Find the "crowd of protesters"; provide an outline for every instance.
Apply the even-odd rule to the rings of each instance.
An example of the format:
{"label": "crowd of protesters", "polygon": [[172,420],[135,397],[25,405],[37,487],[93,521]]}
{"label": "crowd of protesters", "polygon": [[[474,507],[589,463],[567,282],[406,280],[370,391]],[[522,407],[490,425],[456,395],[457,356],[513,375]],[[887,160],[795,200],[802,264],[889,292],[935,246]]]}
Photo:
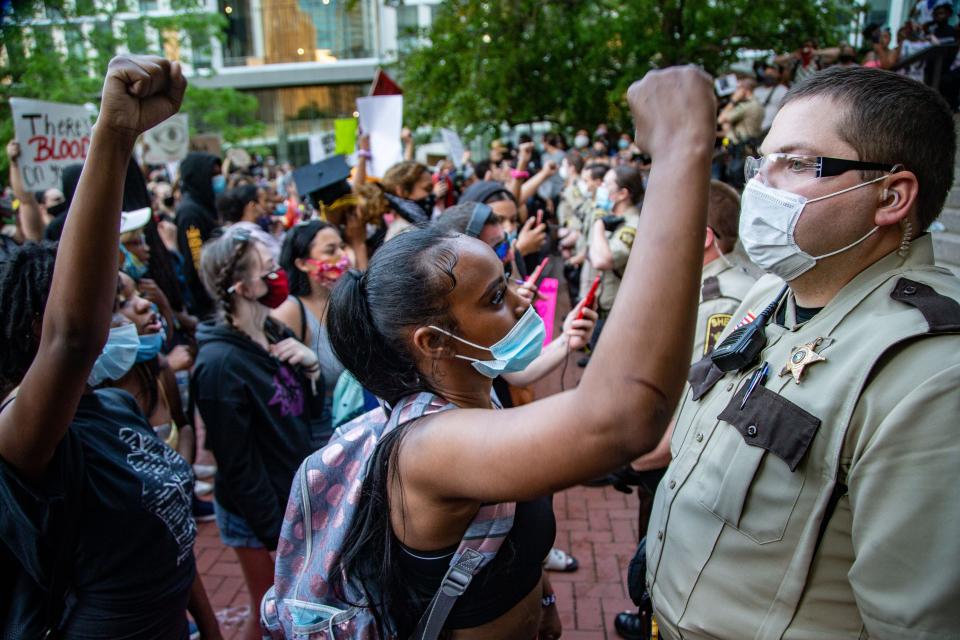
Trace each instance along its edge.
{"label": "crowd of protesters", "polygon": [[[119,56],[110,64],[87,163],[66,168],[61,187],[34,194],[22,188],[19,142],[8,143],[13,230],[0,244],[0,540],[1,637],[154,638],[221,637],[194,560],[195,522],[213,520],[238,559],[251,602],[242,637],[262,638],[261,604],[285,584],[277,561],[327,525],[326,512],[299,522],[291,488],[324,486],[308,472],[314,459],[340,464],[351,425],[384,414],[394,427],[361,461],[343,546],[323,563],[338,594],[359,593],[380,637],[434,637],[422,629],[444,628],[456,638],[559,638],[563,630],[547,571],[576,571],[577,560],[554,544],[552,493],[575,485],[610,486],[640,495],[640,531],[649,530],[630,583],[640,609],[617,617],[616,628],[624,638],[649,638],[655,613],[663,637],[884,637],[922,630],[921,637],[946,638],[960,626],[951,600],[960,593],[957,546],[947,535],[919,545],[911,530],[951,530],[958,518],[948,485],[960,456],[949,429],[956,414],[957,359],[960,283],[933,267],[929,233],[953,181],[953,65],[946,65],[938,96],[914,65],[888,72],[926,46],[958,43],[949,2],[919,5],[930,15],[900,29],[896,50],[882,27],[867,33],[868,49],[820,49],[810,41],[794,54],[769,58],[725,92],[692,67],[651,73],[627,93],[635,128],[628,134],[607,126],[492,141],[485,159],[450,158],[429,166],[415,161],[412,134],[404,130],[405,158],[376,179],[367,173],[377,150],[361,135],[353,168],[340,155],[297,170],[269,159],[191,152],[175,170],[139,163],[133,151],[138,135],[177,112],[186,84],[179,64],[152,57]],[[430,621],[460,541],[489,505],[510,505],[504,544],[438,624]],[[572,310],[551,337],[534,307],[544,266],[562,274]],[[528,386],[572,361],[585,369],[577,386],[535,399]],[[768,344],[737,365],[731,331],[766,327]],[[196,464],[200,435],[216,466]],[[346,499],[339,484],[323,494],[333,508]],[[437,415],[397,418],[436,404]]]}

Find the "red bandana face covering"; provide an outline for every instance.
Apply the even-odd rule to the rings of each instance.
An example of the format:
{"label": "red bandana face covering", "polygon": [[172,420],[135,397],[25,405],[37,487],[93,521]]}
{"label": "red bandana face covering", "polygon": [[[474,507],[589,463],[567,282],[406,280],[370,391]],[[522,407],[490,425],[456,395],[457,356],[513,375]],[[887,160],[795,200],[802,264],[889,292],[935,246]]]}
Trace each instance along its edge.
{"label": "red bandana face covering", "polygon": [[262,279],[267,285],[268,289],[266,293],[258,299],[258,302],[272,309],[279,307],[287,298],[289,294],[289,290],[288,281],[286,273],[283,269],[279,269],[262,277]]}
{"label": "red bandana face covering", "polygon": [[316,271],[311,272],[311,276],[321,284],[328,288],[332,288],[340,278],[350,267],[350,263],[347,256],[343,255],[337,262],[331,263],[313,259],[307,259],[306,262],[317,268]]}

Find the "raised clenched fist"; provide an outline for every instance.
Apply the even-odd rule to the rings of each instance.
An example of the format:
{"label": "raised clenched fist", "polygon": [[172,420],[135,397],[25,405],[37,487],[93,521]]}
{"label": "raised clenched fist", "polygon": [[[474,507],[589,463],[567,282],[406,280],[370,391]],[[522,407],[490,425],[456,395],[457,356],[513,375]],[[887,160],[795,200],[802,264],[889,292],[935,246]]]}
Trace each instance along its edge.
{"label": "raised clenched fist", "polygon": [[673,150],[687,150],[693,145],[713,145],[716,116],[716,101],[711,77],[699,68],[689,65],[648,72],[640,81],[632,83],[626,95],[635,123],[637,145],[655,159],[657,155]]}
{"label": "raised clenched fist", "polygon": [[97,123],[98,129],[106,129],[117,134],[134,138],[178,112],[187,86],[180,64],[157,56],[121,55],[111,60],[104,83],[100,111]]}

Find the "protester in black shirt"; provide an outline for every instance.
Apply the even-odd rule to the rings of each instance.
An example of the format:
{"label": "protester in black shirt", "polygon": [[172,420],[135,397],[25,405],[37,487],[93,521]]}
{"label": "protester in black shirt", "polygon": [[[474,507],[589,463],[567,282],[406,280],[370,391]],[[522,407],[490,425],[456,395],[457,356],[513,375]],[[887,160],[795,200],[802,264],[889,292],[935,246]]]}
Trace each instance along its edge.
{"label": "protester in black shirt", "polygon": [[176,212],[177,235],[179,251],[184,258],[184,272],[192,304],[191,313],[201,318],[208,316],[213,312],[213,304],[202,284],[199,274],[202,245],[209,239],[219,224],[215,206],[215,197],[225,190],[225,178],[221,173],[220,159],[210,153],[191,152],[180,165],[180,186],[182,197]]}
{"label": "protester in black shirt", "polygon": [[[316,352],[294,338],[288,328],[269,317],[269,312],[284,302],[288,293],[285,272],[277,268],[268,250],[245,229],[230,228],[220,237],[205,245],[200,266],[204,284],[220,309],[219,319],[201,323],[198,332],[199,349],[192,384],[192,393],[206,428],[206,445],[216,457],[215,508],[222,541],[235,550],[242,569],[254,612],[273,579],[273,562],[268,550],[275,550],[293,476],[305,457],[325,444],[330,435],[329,421],[322,421],[324,389]],[[243,637],[252,640],[260,638],[256,614],[248,618]]]}
{"label": "protester in black shirt", "polygon": [[190,513],[191,474],[189,466],[155,436],[130,394],[112,389],[90,392],[89,387],[123,370],[140,341],[122,316],[112,319],[117,289],[117,251],[103,251],[119,244],[122,176],[138,135],[177,112],[186,86],[180,65],[155,57],[115,57],[107,72],[100,112],[88,153],[89,166],[79,183],[54,267],[54,245],[26,244],[0,266],[0,329],[4,346],[0,354],[0,562],[0,636],[35,639],[51,631],[56,637],[178,639],[189,637],[185,609],[189,606],[205,638],[219,638],[219,630],[196,572],[192,549],[195,530]]}

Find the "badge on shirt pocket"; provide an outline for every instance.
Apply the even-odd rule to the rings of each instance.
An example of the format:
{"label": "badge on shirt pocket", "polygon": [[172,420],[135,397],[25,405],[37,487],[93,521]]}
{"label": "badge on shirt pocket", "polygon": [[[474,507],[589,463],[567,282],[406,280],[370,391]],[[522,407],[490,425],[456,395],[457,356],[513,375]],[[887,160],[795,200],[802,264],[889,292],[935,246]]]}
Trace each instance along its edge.
{"label": "badge on shirt pocket", "polygon": [[821,422],[819,418],[765,387],[756,387],[741,411],[740,406],[747,389],[744,384],[717,418],[721,421],[703,458],[707,462],[698,481],[700,503],[722,520],[760,544],[781,540],[805,482],[805,474],[796,470],[810,448]]}

